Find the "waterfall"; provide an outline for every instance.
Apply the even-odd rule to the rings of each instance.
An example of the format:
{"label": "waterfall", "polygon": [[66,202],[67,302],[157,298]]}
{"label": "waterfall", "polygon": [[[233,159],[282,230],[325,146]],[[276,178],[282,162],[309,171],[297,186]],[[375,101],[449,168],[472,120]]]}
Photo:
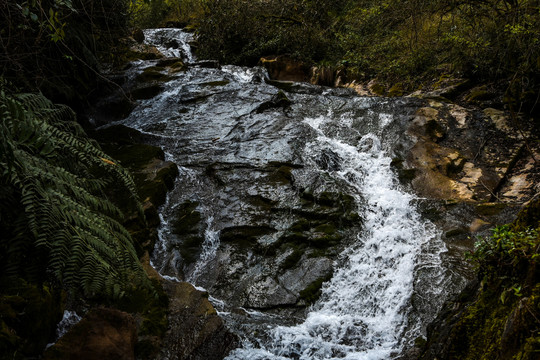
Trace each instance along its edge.
{"label": "waterfall", "polygon": [[[445,247],[435,226],[420,216],[415,206],[415,197],[404,190],[397,180],[391,165],[396,145],[407,140],[403,130],[415,105],[412,100],[398,99],[363,98],[339,89],[326,89],[306,84],[292,84],[286,94],[292,105],[283,108],[267,106],[279,90],[264,81],[264,69],[227,66],[214,70],[194,66],[170,78],[163,86],[163,91],[153,99],[141,100],[130,116],[119,122],[155,136],[156,142],[181,169],[176,187],[161,210],[160,238],[151,262],[163,276],[189,281],[208,290],[212,301],[231,328],[243,337],[243,346],[230,354],[229,360],[254,359],[390,359],[398,356],[423,334],[447,294],[443,288],[445,277],[440,257]],[[318,226],[325,221],[326,207],[298,197],[309,189],[313,198],[325,193],[350,195],[361,221],[346,228],[334,230],[342,241],[326,250],[280,245],[306,212],[316,217]],[[177,216],[177,208],[187,201],[198,204],[194,210],[202,219],[196,230],[203,239],[194,264],[187,263],[181,256],[182,234],[175,234],[171,227]],[[311,271],[327,275],[326,264],[332,264],[332,274],[322,286],[320,298],[304,311],[295,285],[281,279],[306,265],[306,285]],[[193,63],[194,57],[188,50],[189,36],[178,30],[145,30],[146,40],[168,56],[182,57]],[[140,61],[130,71],[139,72],[156,65],[156,61]],[[273,296],[255,295],[254,289],[271,289]],[[282,266],[296,252],[299,263]],[[227,243],[221,240],[227,230],[231,234]],[[423,297],[423,301],[413,304],[414,297]],[[314,234],[308,225],[304,234]],[[171,36],[177,43],[169,48]],[[334,257],[332,248],[339,250]]]}
{"label": "waterfall", "polygon": [[[400,189],[390,167],[391,160],[385,153],[377,134],[371,133],[362,136],[359,143],[355,146],[327,136],[321,129],[324,125],[336,120],[326,117],[318,117],[303,120],[319,134],[314,142],[307,144],[305,158],[315,158],[318,152],[329,149],[340,156],[340,170],[331,174],[344,180],[367,200],[364,229],[357,237],[356,243],[342,253],[339,267],[330,281],[324,285],[321,299],[312,307],[303,323],[295,326],[278,326],[272,330],[270,342],[258,349],[249,347],[235,351],[228,359],[371,359],[388,359],[398,354],[403,347],[406,330],[412,326],[417,332],[419,325],[410,323],[413,319],[406,317],[414,287],[415,270],[424,245],[429,243],[436,244],[436,252],[423,261],[422,266],[433,266],[435,276],[442,276],[439,254],[445,248],[434,226],[422,220],[412,204],[413,197]],[[386,118],[381,124],[381,133],[388,123]]]}

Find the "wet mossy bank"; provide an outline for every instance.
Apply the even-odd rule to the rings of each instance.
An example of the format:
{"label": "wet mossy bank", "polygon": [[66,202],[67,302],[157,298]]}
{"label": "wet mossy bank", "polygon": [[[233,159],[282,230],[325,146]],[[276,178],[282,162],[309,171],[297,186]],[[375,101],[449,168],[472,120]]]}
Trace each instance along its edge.
{"label": "wet mossy bank", "polygon": [[478,268],[478,276],[455,298],[445,304],[438,317],[428,329],[428,337],[419,359],[491,359],[538,359],[540,352],[540,338],[538,330],[540,325],[540,274],[538,266],[540,241],[538,231],[540,224],[540,201],[537,197],[524,208],[513,223],[496,229],[492,237],[477,245],[476,250],[472,257]]}

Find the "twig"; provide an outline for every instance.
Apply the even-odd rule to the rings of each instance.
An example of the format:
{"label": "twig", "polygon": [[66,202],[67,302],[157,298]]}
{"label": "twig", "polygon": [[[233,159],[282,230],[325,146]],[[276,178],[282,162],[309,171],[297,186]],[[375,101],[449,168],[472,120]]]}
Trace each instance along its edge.
{"label": "twig", "polygon": [[492,198],[494,198],[498,200],[500,202],[502,202],[502,200],[491,190],[479,179],[479,183],[492,195]]}

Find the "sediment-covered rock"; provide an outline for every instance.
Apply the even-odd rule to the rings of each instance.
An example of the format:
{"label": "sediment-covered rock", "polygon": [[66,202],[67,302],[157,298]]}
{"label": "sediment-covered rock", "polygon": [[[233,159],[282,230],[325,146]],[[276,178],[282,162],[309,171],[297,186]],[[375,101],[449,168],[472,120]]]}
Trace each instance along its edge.
{"label": "sediment-covered rock", "polygon": [[127,313],[113,309],[103,308],[95,308],[88,312],[82,320],[78,323],[54,345],[47,350],[43,359],[51,360],[55,359],[76,360],[101,360],[108,359],[131,360],[135,360],[135,346],[137,339],[137,327],[134,317]]}
{"label": "sediment-covered rock", "polygon": [[164,346],[157,359],[170,360],[222,360],[234,348],[239,344],[236,336],[229,332],[211,304],[208,300],[208,294],[194,288],[191,284],[183,282],[168,282],[164,282],[164,287],[170,298],[169,309],[169,327],[163,342]]}

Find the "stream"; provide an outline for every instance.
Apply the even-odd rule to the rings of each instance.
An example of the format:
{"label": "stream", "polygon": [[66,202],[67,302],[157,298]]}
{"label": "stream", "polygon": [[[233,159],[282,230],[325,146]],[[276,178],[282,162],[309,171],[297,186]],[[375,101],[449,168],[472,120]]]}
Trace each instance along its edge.
{"label": "stream", "polygon": [[[415,339],[425,335],[427,324],[434,319],[444,300],[457,290],[441,257],[447,249],[436,226],[419,214],[417,199],[397,179],[392,162],[412,143],[404,131],[418,106],[418,99],[361,97],[346,89],[326,88],[303,83],[276,83],[268,80],[265,69],[230,66],[212,66],[198,61],[189,50],[191,35],[176,29],[145,30],[146,42],[156,46],[167,57],[181,58],[189,66],[181,71],[174,71],[157,60],[135,61],[126,74],[136,86],[159,86],[155,96],[141,99],[128,117],[117,122],[153,136],[155,144],[164,149],[167,159],[177,163],[181,173],[160,212],[162,223],[151,263],[165,278],[189,282],[209,293],[209,298],[230,329],[241,337],[243,343],[226,359],[349,359],[368,360],[397,358],[414,345]],[[136,78],[151,72],[164,76],[140,85]]]}

